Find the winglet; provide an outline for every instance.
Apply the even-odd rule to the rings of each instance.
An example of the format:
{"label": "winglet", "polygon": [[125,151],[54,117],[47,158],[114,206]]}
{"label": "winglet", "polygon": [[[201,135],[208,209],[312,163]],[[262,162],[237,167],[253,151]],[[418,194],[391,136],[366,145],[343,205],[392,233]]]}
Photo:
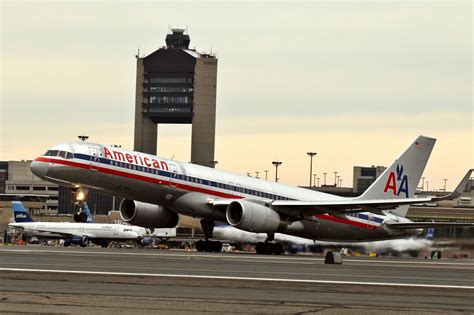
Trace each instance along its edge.
{"label": "winglet", "polygon": [[458,185],[453,192],[448,195],[437,197],[435,197],[431,200],[435,201],[448,200],[452,200],[458,198],[464,191],[472,173],[474,169],[470,169]]}

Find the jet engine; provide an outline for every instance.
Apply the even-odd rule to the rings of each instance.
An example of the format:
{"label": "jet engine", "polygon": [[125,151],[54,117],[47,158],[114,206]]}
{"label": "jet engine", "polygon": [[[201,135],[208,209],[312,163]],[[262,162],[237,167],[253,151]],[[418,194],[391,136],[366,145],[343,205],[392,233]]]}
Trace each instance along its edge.
{"label": "jet engine", "polygon": [[227,208],[226,213],[226,217],[229,224],[235,227],[246,231],[258,233],[273,233],[286,228],[286,224],[280,220],[280,216],[277,212],[265,206],[244,200],[232,201]]}
{"label": "jet engine", "polygon": [[173,228],[178,224],[179,218],[178,214],[162,206],[132,200],[124,199],[119,206],[121,216],[124,221],[131,224],[148,228]]}

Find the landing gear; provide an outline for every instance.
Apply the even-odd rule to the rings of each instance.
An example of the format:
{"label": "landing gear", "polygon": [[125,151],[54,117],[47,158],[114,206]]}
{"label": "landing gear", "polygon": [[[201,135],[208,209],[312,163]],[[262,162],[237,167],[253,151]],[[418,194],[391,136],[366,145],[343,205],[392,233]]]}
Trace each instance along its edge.
{"label": "landing gear", "polygon": [[75,201],[73,205],[74,208],[78,206],[78,209],[74,214],[73,218],[75,222],[82,223],[88,222],[87,221],[87,217],[86,213],[83,212],[83,206],[87,197],[88,193],[88,190],[84,188],[80,187],[78,188],[72,189],[72,193],[74,196]]}
{"label": "landing gear", "polygon": [[196,243],[196,248],[198,252],[220,252],[222,249],[222,243],[219,241],[213,241],[207,240],[205,241],[201,240]]}
{"label": "landing gear", "polygon": [[266,254],[267,255],[279,255],[283,253],[283,247],[281,243],[264,242],[260,242],[256,244],[256,253],[260,255]]}
{"label": "landing gear", "polygon": [[273,242],[274,238],[274,234],[272,233],[268,233],[268,236],[266,241],[264,242],[260,242],[256,244],[256,253],[260,255],[266,254],[267,255],[273,255],[271,254],[279,255],[283,253],[283,247],[281,243],[275,243]]}
{"label": "landing gear", "polygon": [[87,217],[84,213],[80,212],[76,212],[73,217],[75,222],[84,223],[87,221]]}
{"label": "landing gear", "polygon": [[202,219],[201,221],[201,225],[203,232],[205,235],[205,240],[201,240],[196,243],[196,250],[199,252],[221,252],[222,248],[222,243],[219,241],[211,241],[212,237],[215,224],[214,220],[206,219]]}

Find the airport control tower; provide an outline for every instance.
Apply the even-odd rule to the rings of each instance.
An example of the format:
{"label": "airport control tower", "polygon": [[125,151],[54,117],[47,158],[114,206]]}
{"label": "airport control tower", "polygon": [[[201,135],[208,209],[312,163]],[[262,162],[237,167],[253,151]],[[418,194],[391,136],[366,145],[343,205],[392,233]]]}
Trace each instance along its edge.
{"label": "airport control tower", "polygon": [[137,69],[134,143],[134,150],[152,154],[157,154],[157,134],[158,124],[192,124],[191,161],[196,164],[213,167],[214,162],[216,102],[217,58],[213,55],[199,53],[193,49],[189,49],[190,38],[183,28],[171,28],[171,34],[166,35],[166,45],[145,57],[137,56]]}

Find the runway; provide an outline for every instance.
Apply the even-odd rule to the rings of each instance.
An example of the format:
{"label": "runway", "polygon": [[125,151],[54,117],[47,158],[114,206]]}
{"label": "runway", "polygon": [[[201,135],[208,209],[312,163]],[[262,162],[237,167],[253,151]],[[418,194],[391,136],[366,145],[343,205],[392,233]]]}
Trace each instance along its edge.
{"label": "runway", "polygon": [[298,313],[326,311],[344,312],[349,308],[368,311],[400,312],[439,312],[474,311],[474,260],[443,260],[359,258],[346,257],[343,265],[325,265],[322,258],[313,256],[259,256],[252,254],[214,254],[208,253],[161,251],[141,249],[117,249],[42,247],[0,247],[0,276],[2,296],[7,297],[0,302],[0,312],[11,311],[34,311],[54,312],[58,305],[63,305],[60,310],[70,312],[129,312],[133,310],[143,312],[219,312]]}

